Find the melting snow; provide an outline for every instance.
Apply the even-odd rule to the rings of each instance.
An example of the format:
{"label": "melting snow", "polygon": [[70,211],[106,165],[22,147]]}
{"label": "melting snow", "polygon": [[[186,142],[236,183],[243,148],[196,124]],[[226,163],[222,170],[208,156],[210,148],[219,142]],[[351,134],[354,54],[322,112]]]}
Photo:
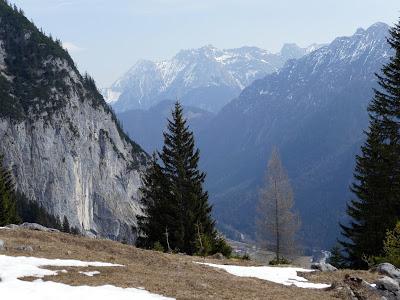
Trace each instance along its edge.
{"label": "melting snow", "polygon": [[80,271],[79,273],[87,276],[92,277],[95,275],[101,274],[100,273],[99,271],[95,271],[85,272]]}
{"label": "melting snow", "polygon": [[307,288],[320,289],[329,287],[331,285],[314,283],[309,282],[304,278],[297,275],[297,272],[312,272],[312,270],[302,269],[303,268],[283,267],[271,267],[267,266],[255,267],[242,266],[226,265],[219,265],[215,264],[205,263],[196,262],[196,263],[206,265],[211,267],[223,269],[229,273],[241,277],[253,277],[289,286],[294,285],[301,288]]}
{"label": "melting snow", "polygon": [[27,299],[34,300],[53,300],[86,299],[107,300],[112,299],[125,300],[164,300],[171,299],[141,289],[129,288],[121,288],[109,285],[95,287],[87,286],[70,286],[62,283],[48,282],[38,279],[32,282],[23,281],[17,278],[27,276],[31,276],[40,278],[50,275],[57,275],[57,271],[53,271],[39,268],[42,266],[73,267],[122,267],[124,266],[115,264],[96,262],[87,262],[75,260],[64,260],[54,259],[56,260],[30,257],[13,257],[0,255],[0,294],[2,299],[6,299],[23,300]]}

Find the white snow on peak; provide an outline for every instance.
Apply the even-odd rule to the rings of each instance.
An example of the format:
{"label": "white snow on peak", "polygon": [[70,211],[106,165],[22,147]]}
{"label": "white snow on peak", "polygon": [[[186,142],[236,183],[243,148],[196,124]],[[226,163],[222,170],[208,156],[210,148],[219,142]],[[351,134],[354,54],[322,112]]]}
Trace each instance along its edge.
{"label": "white snow on peak", "polygon": [[306,50],[306,54],[308,54],[323,47],[324,46],[326,45],[324,44],[317,44],[315,43],[309,46],[304,50]]}
{"label": "white snow on peak", "polygon": [[112,299],[125,300],[165,300],[172,299],[148,292],[142,289],[128,288],[121,288],[109,285],[92,287],[93,286],[71,286],[64,284],[38,279],[32,282],[20,280],[21,277],[31,276],[41,278],[45,276],[57,275],[57,271],[48,270],[41,268],[42,266],[79,267],[122,267],[124,266],[115,264],[96,262],[88,262],[73,260],[48,259],[31,257],[13,257],[0,255],[0,294],[2,299],[25,300],[55,300],[85,299],[108,300]]}
{"label": "white snow on peak", "polygon": [[306,279],[297,275],[297,272],[314,272],[311,270],[301,268],[289,267],[280,267],[258,266],[245,266],[225,265],[221,265],[206,263],[194,262],[196,263],[209,266],[215,268],[222,269],[233,275],[241,277],[252,277],[257,278],[268,281],[289,286],[292,285],[302,288],[321,289],[326,288],[331,286],[326,284],[312,283]]}
{"label": "white snow on peak", "polygon": [[117,101],[119,98],[121,94],[121,92],[115,91],[109,88],[103,88],[105,89],[101,89],[101,91],[100,91],[103,96],[105,101],[110,104],[111,104]]}
{"label": "white snow on peak", "polygon": [[182,50],[169,60],[156,61],[140,60],[124,75],[119,79],[108,89],[102,89],[102,93],[108,103],[112,103],[118,112],[139,107],[148,108],[165,98],[172,97],[181,97],[195,90],[210,87],[225,87],[238,93],[255,80],[263,77],[280,69],[288,59],[297,57],[306,54],[306,49],[296,48],[303,54],[293,53],[288,53],[284,56],[280,53],[272,53],[260,48],[247,46],[233,49],[219,49],[211,45],[209,45],[196,49]]}

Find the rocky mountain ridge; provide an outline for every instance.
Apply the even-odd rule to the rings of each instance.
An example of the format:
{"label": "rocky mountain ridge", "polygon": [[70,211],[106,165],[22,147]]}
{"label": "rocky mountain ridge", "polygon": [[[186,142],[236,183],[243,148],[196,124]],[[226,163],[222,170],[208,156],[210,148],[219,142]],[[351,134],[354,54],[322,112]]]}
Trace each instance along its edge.
{"label": "rocky mountain ridge", "polygon": [[330,247],[338,235],[338,220],[343,220],[345,213],[345,205],[351,195],[348,188],[351,182],[355,157],[364,138],[363,130],[367,128],[368,115],[366,109],[377,83],[374,75],[389,58],[391,50],[386,41],[388,26],[382,23],[378,23],[365,30],[360,28],[353,36],[337,38],[331,43],[297,60],[291,60],[278,72],[256,81],[242,92],[240,96],[224,107],[201,133],[199,137],[199,143],[203,156],[203,168],[207,171],[210,194],[215,204],[216,217],[227,233],[246,232],[250,234],[254,231],[254,216],[258,190],[263,181],[268,158],[272,147],[277,146],[280,150],[282,159],[294,186],[296,206],[303,218],[303,238],[307,245],[315,247]]}
{"label": "rocky mountain ridge", "polygon": [[103,89],[102,92],[106,100],[111,103],[117,112],[122,112],[131,109],[147,109],[161,101],[168,99],[173,100],[179,98],[183,104],[215,112],[217,111],[230,100],[238,95],[243,89],[254,81],[278,70],[287,60],[300,57],[320,47],[320,45],[312,45],[306,48],[301,48],[294,44],[285,44],[280,53],[274,54],[256,47],[246,47],[221,50],[210,45],[197,49],[182,50],[170,60],[155,62],[147,60],[138,61],[123,77],[118,80],[108,89]]}
{"label": "rocky mountain ridge", "polygon": [[81,76],[67,52],[61,47],[61,43],[46,36],[24,17],[21,12],[8,6],[6,2],[0,0],[0,141],[0,150],[15,176],[18,189],[30,199],[38,203],[53,215],[61,219],[66,215],[70,224],[83,232],[118,240],[133,242],[136,237],[136,215],[141,213],[138,190],[141,184],[141,175],[148,159],[147,154],[124,134],[115,116],[98,92],[93,80],[88,76]]}

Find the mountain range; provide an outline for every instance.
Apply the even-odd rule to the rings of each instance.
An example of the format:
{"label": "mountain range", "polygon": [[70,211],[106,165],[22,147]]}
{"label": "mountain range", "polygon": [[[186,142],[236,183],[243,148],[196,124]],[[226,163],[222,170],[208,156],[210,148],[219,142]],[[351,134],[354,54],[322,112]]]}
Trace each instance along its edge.
{"label": "mountain range", "polygon": [[286,44],[279,53],[275,54],[256,47],[245,47],[234,49],[221,50],[209,45],[198,49],[182,50],[170,60],[155,62],[147,60],[140,60],[123,76],[114,83],[110,88],[102,89],[102,93],[107,102],[111,103],[116,112],[121,112],[133,109],[147,109],[164,100],[173,100],[178,99],[185,105],[200,108],[215,113],[255,80],[277,71],[288,60],[300,57],[320,47],[316,44],[306,48],[301,48],[294,44]]}
{"label": "mountain range", "polygon": [[[329,44],[289,61],[278,71],[253,82],[216,114],[211,114],[199,109],[193,114],[193,106],[185,106],[187,116],[194,115],[189,121],[200,147],[202,168],[207,172],[207,184],[219,228],[234,239],[254,238],[254,218],[259,189],[263,182],[268,159],[273,145],[278,147],[294,187],[296,206],[303,220],[302,235],[305,244],[312,247],[330,247],[338,236],[338,220],[345,222],[345,205],[351,196],[349,192],[356,155],[364,139],[363,131],[368,125],[367,105],[371,99],[376,80],[374,75],[388,59],[392,52],[386,41],[388,26],[382,23],[377,23],[365,30],[360,28],[353,36],[337,38]],[[133,110],[118,114],[126,131],[139,140],[146,150],[150,152],[162,146],[162,136],[171,102],[162,102],[148,110]]]}
{"label": "mountain range", "polygon": [[294,188],[296,205],[303,222],[303,239],[307,245],[326,247],[333,244],[338,235],[338,220],[344,221],[346,203],[351,197],[349,190],[356,156],[364,139],[363,130],[367,129],[368,121],[367,106],[372,97],[376,82],[375,74],[389,58],[392,52],[386,40],[388,33],[388,25],[381,23],[377,23],[367,29],[358,29],[353,36],[336,38],[333,42],[299,59],[290,61],[278,72],[257,80],[243,91],[240,96],[229,103],[199,133],[199,142],[203,160],[203,167],[208,173],[208,187],[215,205],[216,216],[221,226],[232,233],[236,231],[254,234],[254,217],[259,188],[263,182],[268,159],[273,146],[278,147]]}
{"label": "mountain range", "polygon": [[140,193],[141,179],[149,159],[148,153],[159,147],[172,102],[166,100],[178,97],[183,103],[189,124],[194,131],[201,154],[201,168],[207,172],[207,185],[219,228],[229,236],[238,239],[254,239],[254,218],[259,189],[263,182],[268,158],[273,147],[277,146],[294,188],[296,207],[303,220],[302,241],[311,248],[332,246],[338,235],[338,220],[345,221],[345,204],[351,197],[349,190],[356,155],[363,141],[368,122],[367,106],[377,85],[375,75],[393,53],[387,42],[388,26],[382,23],[375,24],[365,30],[360,28],[353,36],[336,38],[331,44],[304,50],[294,45],[286,45],[279,54],[270,54],[263,50],[247,47],[230,50],[219,50],[210,46],[199,49],[182,51],[171,60],[159,63],[140,62],[107,93],[119,96],[114,105],[127,133],[145,146],[145,151],[124,132],[117,117],[99,92],[92,77],[80,74],[71,58],[60,42],[45,35],[23,16],[22,12],[0,0],[0,151],[15,177],[18,190],[60,219],[67,216],[70,225],[85,233],[134,243],[137,233],[137,215],[141,214]]}

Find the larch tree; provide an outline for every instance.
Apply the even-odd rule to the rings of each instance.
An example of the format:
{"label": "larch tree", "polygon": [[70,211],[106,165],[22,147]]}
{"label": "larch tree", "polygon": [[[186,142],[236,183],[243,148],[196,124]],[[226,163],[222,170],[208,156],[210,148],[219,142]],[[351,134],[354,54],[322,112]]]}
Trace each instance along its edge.
{"label": "larch tree", "polygon": [[294,211],[294,207],[293,193],[288,176],[281,162],[279,155],[278,150],[274,148],[268,164],[264,188],[261,189],[259,201],[257,209],[257,239],[261,246],[267,248],[273,248],[276,256],[276,263],[285,262],[285,258],[290,257],[298,253],[299,248],[296,242],[296,235],[300,227],[300,218]]}
{"label": "larch tree", "polygon": [[368,267],[367,262],[369,258],[381,255],[387,230],[393,229],[400,217],[400,136],[399,132],[400,124],[400,22],[390,30],[390,35],[388,42],[394,50],[394,54],[383,68],[381,75],[376,74],[379,86],[375,91],[375,95],[368,108],[370,119],[369,129],[366,133],[366,142],[361,148],[361,154],[356,157],[356,165],[354,175],[354,182],[351,187],[354,197],[348,205],[347,213],[351,221],[347,224],[341,224],[342,233],[345,238],[341,243],[345,249],[348,263],[353,267]]}

